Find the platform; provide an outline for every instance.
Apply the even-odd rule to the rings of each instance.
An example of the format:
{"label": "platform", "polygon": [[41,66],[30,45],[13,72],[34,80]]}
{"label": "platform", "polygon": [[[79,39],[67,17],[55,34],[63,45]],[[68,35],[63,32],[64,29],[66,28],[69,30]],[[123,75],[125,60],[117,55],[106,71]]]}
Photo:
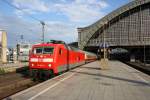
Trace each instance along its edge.
{"label": "platform", "polygon": [[66,73],[49,80],[42,83],[38,85],[18,93],[10,97],[9,99],[16,100],[149,100],[150,96],[150,76],[136,70],[130,67],[129,66],[118,61],[109,61],[109,69],[107,70],[100,70],[100,66],[99,61],[95,61],[95,62],[90,63],[77,68],[70,71]]}

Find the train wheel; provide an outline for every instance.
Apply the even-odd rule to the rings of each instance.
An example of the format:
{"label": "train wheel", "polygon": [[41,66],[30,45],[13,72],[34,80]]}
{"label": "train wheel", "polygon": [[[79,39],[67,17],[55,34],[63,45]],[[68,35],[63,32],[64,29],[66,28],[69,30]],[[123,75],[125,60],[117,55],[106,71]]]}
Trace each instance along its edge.
{"label": "train wheel", "polygon": [[54,75],[54,74],[52,70],[42,70],[40,73],[40,77],[39,75],[40,80],[44,81],[49,79],[55,76]]}

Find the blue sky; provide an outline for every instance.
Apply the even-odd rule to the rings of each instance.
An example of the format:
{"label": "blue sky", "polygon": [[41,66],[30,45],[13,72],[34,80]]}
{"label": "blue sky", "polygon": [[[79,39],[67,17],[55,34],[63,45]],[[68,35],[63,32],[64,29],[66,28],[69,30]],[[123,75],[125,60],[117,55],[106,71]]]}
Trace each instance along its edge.
{"label": "blue sky", "polygon": [[45,30],[45,40],[56,39],[63,40],[67,42],[70,42],[77,41],[77,28],[87,26],[95,22],[112,11],[125,4],[129,3],[132,0],[7,0],[8,2],[17,7],[23,10],[23,12],[12,7],[5,3],[6,0],[0,0],[0,29],[2,29],[6,30],[8,37],[8,46],[14,46],[16,43],[21,41],[20,39],[20,35],[24,35],[24,41],[34,43],[40,42],[41,38],[41,26],[40,22],[37,21],[30,17],[31,16],[46,23]]}

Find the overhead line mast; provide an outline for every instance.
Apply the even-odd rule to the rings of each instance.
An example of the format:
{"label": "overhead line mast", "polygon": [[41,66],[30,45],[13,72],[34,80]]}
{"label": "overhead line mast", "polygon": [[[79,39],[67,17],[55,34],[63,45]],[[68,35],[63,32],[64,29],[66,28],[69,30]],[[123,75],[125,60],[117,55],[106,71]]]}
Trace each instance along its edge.
{"label": "overhead line mast", "polygon": [[44,44],[44,36],[45,28],[45,24],[42,20],[40,23],[42,24],[42,40],[41,40]]}

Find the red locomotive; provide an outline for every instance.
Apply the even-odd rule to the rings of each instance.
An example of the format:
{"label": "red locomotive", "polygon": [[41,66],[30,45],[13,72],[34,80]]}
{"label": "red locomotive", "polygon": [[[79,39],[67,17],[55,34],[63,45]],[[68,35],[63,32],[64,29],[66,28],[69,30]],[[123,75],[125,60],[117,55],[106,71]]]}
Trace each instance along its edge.
{"label": "red locomotive", "polygon": [[64,71],[66,71],[77,66],[81,65],[85,63],[85,56],[84,52],[83,52],[79,50],[75,50],[70,47],[67,45],[62,41],[51,40],[50,42],[44,43],[33,45],[31,52],[30,51],[29,64],[30,71],[32,75],[32,76],[37,77],[37,76],[44,77],[48,77],[54,74],[58,74]]}

